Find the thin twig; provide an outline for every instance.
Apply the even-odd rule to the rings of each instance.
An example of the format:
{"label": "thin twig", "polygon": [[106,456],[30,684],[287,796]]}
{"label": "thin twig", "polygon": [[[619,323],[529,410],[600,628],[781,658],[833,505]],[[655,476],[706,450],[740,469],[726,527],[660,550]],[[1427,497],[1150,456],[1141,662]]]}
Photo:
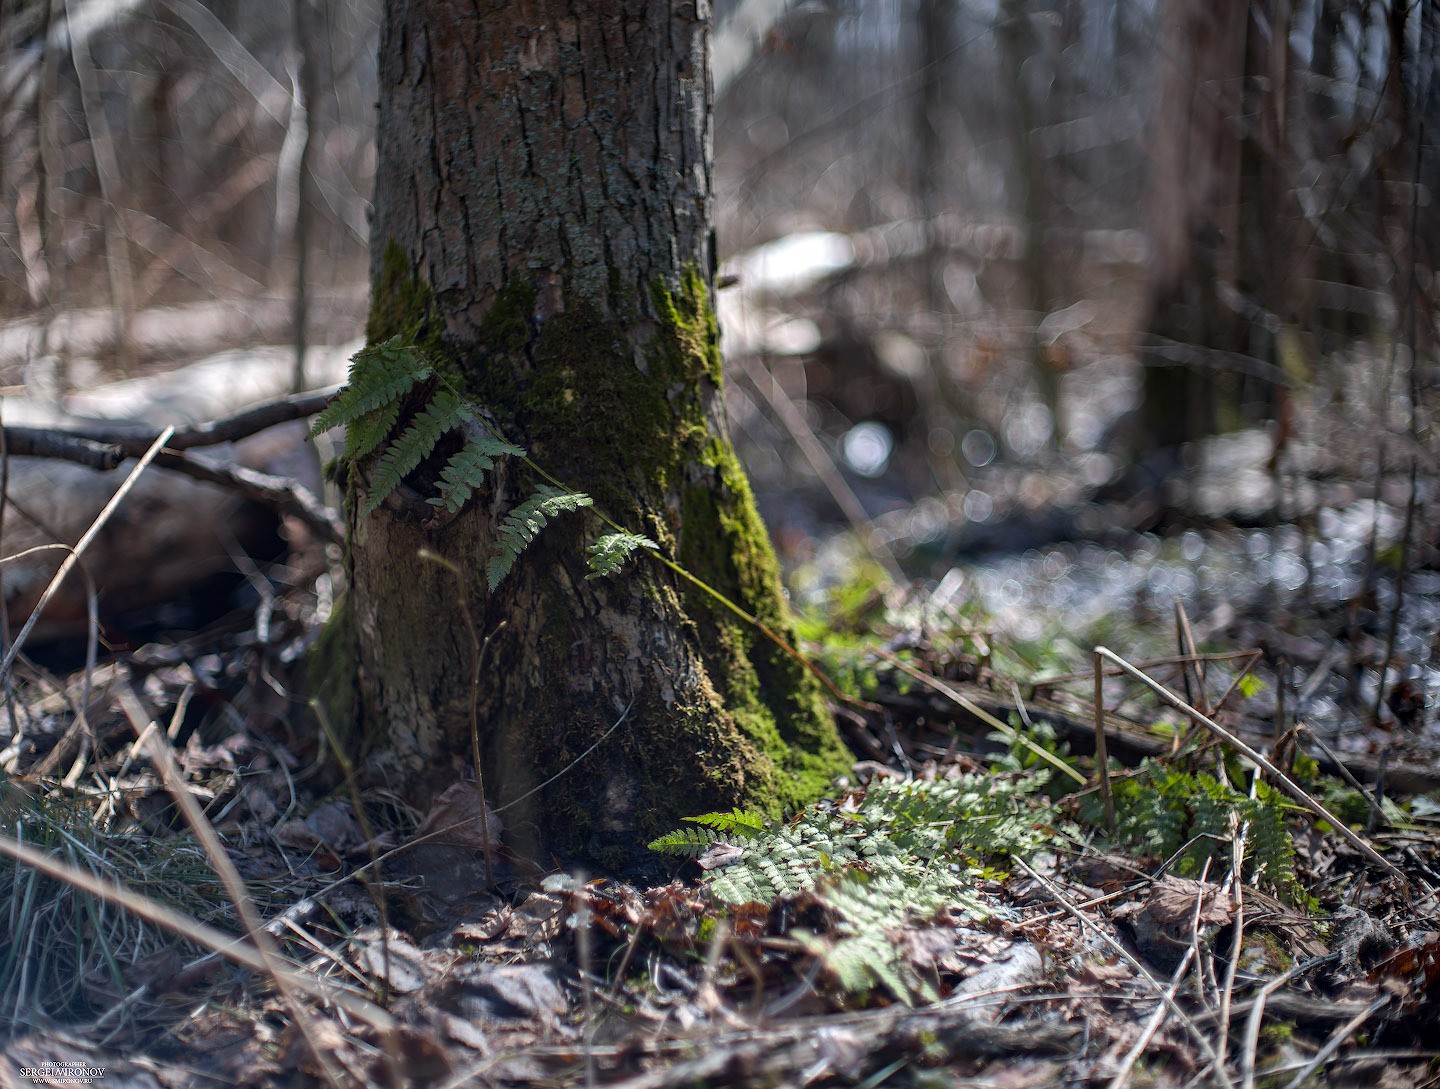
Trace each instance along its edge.
{"label": "thin twig", "polygon": [[237,465],[226,466],[203,462],[171,452],[168,447],[156,459],[156,466],[232,490],[246,498],[273,508],[280,513],[294,515],[327,543],[340,544],[344,543],[344,525],[338,514],[298,481],[261,472]]}
{"label": "thin twig", "polygon": [[1041,759],[1083,786],[1087,781],[1084,776],[1062,760],[994,716],[945,683],[917,669],[889,652],[878,648],[874,653],[878,657],[943,695],[965,711],[1012,740],[1021,744]]}
{"label": "thin twig", "polygon": [[117,444],[103,442],[60,430],[7,425],[3,430],[5,450],[11,455],[46,458],[73,462],[95,470],[108,471],[117,468],[125,458],[124,450]]}
{"label": "thin twig", "polygon": [[1096,753],[1095,760],[1108,834],[1113,838],[1116,833],[1117,823],[1108,765],[1108,748],[1105,730],[1103,694],[1103,677],[1102,660],[1097,651],[1094,656],[1093,703]]}
{"label": "thin twig", "polygon": [[1195,1022],[1177,1003],[1143,963],[1111,935],[1073,905],[1059,888],[1027,864],[1023,859],[1016,857],[1014,863],[1042,886],[1050,896],[1085,928],[1093,930],[1101,940],[1128,964],[1160,997],[1162,1002],[1183,1025],[1206,1059],[1215,1068],[1215,1077],[1223,1089],[1232,1089],[1231,1081],[1219,1065],[1216,1053]]}
{"label": "thin twig", "polygon": [[1106,658],[1143,683],[1173,707],[1186,715],[1271,775],[1277,784],[1293,799],[1327,822],[1345,839],[1370,861],[1408,886],[1409,882],[1405,874],[1381,855],[1342,821],[1331,813],[1262,754],[1184,701],[1172,692],[1107,648],[1095,647],[1095,654]]}
{"label": "thin twig", "polygon": [[[115,469],[126,457],[138,457],[153,444],[160,432],[151,427],[117,422],[109,424],[99,423],[67,424],[51,428],[4,426],[4,440],[11,454],[73,461],[99,470]],[[323,410],[336,393],[334,387],[271,400],[217,420],[193,425],[173,427],[165,446],[173,453],[239,441],[271,427],[315,415]]]}

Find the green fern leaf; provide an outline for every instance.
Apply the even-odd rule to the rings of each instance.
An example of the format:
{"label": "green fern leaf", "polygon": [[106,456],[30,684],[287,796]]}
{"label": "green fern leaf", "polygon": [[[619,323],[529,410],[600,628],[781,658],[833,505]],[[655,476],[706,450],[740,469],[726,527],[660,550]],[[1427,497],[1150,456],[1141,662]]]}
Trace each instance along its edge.
{"label": "green fern leaf", "polygon": [[590,580],[617,574],[633,551],[639,548],[658,549],[658,545],[647,537],[625,532],[618,532],[601,536],[588,547],[588,563],[592,571],[585,577]]}
{"label": "green fern leaf", "polygon": [[512,510],[502,522],[497,550],[487,565],[488,586],[493,591],[509,572],[520,554],[553,517],[561,513],[593,505],[593,499],[584,493],[567,492],[543,485],[532,497]]}
{"label": "green fern leaf", "polygon": [[346,436],[345,456],[353,463],[367,457],[380,447],[391,435],[399,416],[402,402],[397,399],[388,404],[351,422],[348,426]]}
{"label": "green fern leaf", "polygon": [[683,818],[686,821],[702,825],[721,833],[729,834],[742,838],[752,838],[763,834],[767,828],[767,823],[763,815],[750,811],[745,811],[735,808],[730,813],[718,812]]}
{"label": "green fern leaf", "polygon": [[362,517],[370,515],[419,463],[431,453],[441,437],[471,417],[470,410],[452,393],[442,390],[429,405],[417,415],[406,430],[385,449],[378,462]]}
{"label": "green fern leaf", "polygon": [[363,417],[401,399],[411,388],[431,375],[432,369],[412,346],[403,345],[398,337],[377,345],[368,346],[355,354],[350,367],[348,384],[317,418],[312,427],[312,436],[334,428],[355,423]]}
{"label": "green fern leaf", "polygon": [[674,831],[658,838],[647,845],[649,849],[658,853],[692,857],[697,856],[713,845],[728,843],[728,836],[710,829],[685,828]]}
{"label": "green fern leaf", "polygon": [[451,458],[442,472],[437,488],[438,495],[427,500],[429,504],[443,507],[451,513],[456,513],[467,503],[475,490],[483,485],[486,473],[493,469],[496,459],[504,456],[525,457],[525,450],[513,444],[501,441],[489,435],[469,438],[465,447]]}

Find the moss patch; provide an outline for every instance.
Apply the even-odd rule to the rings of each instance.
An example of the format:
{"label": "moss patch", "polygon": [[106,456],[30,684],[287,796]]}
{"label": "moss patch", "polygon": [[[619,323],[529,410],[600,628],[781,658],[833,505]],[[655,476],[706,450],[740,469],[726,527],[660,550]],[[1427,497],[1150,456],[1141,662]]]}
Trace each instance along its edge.
{"label": "moss patch", "polygon": [[[847,770],[853,758],[839,741],[817,679],[782,647],[696,587],[686,591],[686,607],[701,629],[707,668],[723,687],[724,702],[740,727],[773,760],[781,774],[780,793],[785,806],[803,805],[825,792],[833,778]],[[718,477],[718,483],[698,483],[685,490],[679,563],[761,620],[772,632],[794,645],[794,632],[781,594],[778,563],[745,477],[732,450],[716,440],[707,446],[702,462]]]}
{"label": "moss patch", "polygon": [[322,727],[330,733],[332,742],[340,747],[348,762],[358,763],[373,745],[373,739],[367,739],[361,725],[356,669],[359,658],[359,645],[347,594],[340,599],[304,661],[300,688],[318,710]]}
{"label": "moss patch", "polygon": [[[510,799],[569,767],[614,723],[606,697],[578,694],[573,678],[590,676],[609,652],[594,642],[607,636],[574,608],[617,609],[643,626],[664,617],[679,653],[671,696],[643,690],[633,717],[565,793],[548,795],[531,817],[545,847],[594,856],[614,826],[610,783],[633,786],[634,831],[641,841],[670,829],[679,816],[742,805],[776,814],[816,799],[849,765],[814,676],[765,635],[708,596],[642,559],[613,590],[579,593],[569,574],[579,562],[584,519],[557,520],[526,553],[521,571],[493,598],[479,590],[470,604],[487,628],[505,617],[518,630],[509,594],[520,594],[531,617],[526,644],[495,652],[495,669],[520,668],[484,697],[490,718],[485,756]],[[653,283],[648,298],[627,297],[617,274],[604,301],[567,298],[564,310],[538,323],[535,285],[517,280],[501,287],[470,344],[448,343],[431,294],[401,247],[387,243],[377,272],[367,333],[372,343],[397,335],[414,344],[550,474],[590,494],[604,514],[657,540],[681,565],[794,643],[776,560],[746,479],[727,441],[710,430],[721,379],[718,331],[708,286],[698,269],[686,269],[678,284]],[[352,683],[347,706],[335,692],[326,707],[352,755],[385,737],[381,722],[385,709],[363,707]],[[359,655],[355,626],[345,621],[316,648],[316,685],[352,682]],[[399,670],[364,688],[399,694],[414,680],[405,670],[443,677],[418,656],[413,662],[392,645],[374,671]],[[417,693],[415,705],[437,711],[432,733],[451,743],[464,701],[450,691]],[[428,639],[423,629],[454,606],[417,584],[402,591],[426,601],[423,610],[396,603],[384,616],[430,616],[409,638]],[[456,524],[447,530],[454,554],[475,562],[487,546]],[[468,748],[468,741],[436,752],[441,762]],[[521,470],[520,491],[535,483]]]}
{"label": "moss patch", "polygon": [[397,335],[416,345],[422,344],[423,330],[430,310],[432,298],[429,288],[416,276],[409,257],[403,248],[391,240],[384,245],[378,275],[374,278],[366,329],[367,343],[377,344]]}

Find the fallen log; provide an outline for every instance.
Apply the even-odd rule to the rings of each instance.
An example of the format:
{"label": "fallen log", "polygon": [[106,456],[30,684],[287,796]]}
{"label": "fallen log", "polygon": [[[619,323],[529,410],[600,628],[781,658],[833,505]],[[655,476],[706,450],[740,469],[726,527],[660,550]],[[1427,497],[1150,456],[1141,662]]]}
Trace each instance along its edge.
{"label": "fallen log", "polygon": [[[30,551],[57,543],[73,547],[120,484],[134,455],[153,442],[163,425],[178,429],[161,458],[143,475],[87,552],[82,565],[98,592],[102,626],[196,594],[216,582],[239,577],[238,559],[272,559],[285,548],[278,508],[286,506],[323,535],[334,532],[333,516],[303,499],[321,494],[318,461],[298,413],[319,403],[319,398],[287,400],[292,372],[292,353],[280,348],[230,352],[165,374],[115,383],[67,395],[61,403],[37,397],[6,398],[0,406],[11,449],[0,471],[4,481],[3,521],[0,525],[0,588],[11,633],[22,625],[65,556],[63,550]],[[36,642],[74,639],[88,630],[88,594],[85,577],[72,577],[50,603],[31,637]],[[343,381],[348,357],[359,345],[312,349],[306,364],[311,380],[326,386]],[[90,458],[89,465],[115,464],[112,471],[77,463],[76,457]]]}

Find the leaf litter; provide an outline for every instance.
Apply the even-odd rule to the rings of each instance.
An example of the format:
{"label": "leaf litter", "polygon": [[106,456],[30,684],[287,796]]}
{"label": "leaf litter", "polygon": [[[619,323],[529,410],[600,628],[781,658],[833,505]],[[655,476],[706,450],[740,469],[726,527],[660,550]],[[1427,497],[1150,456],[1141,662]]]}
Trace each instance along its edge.
{"label": "leaf litter", "polygon": [[[75,729],[80,678],[20,664],[0,812],[5,836],[42,844],[230,934],[241,929],[117,704],[121,685],[135,690],[180,757],[186,785],[221,836],[285,962],[332,990],[288,995],[277,978],[232,964],[193,935],[176,936],[5,859],[6,911],[16,923],[3,943],[5,1060],[14,1069],[80,1061],[134,1086],[276,1085],[323,1080],[355,1085],[926,1086],[1422,1084],[1439,1054],[1430,1039],[1440,998],[1439,852],[1433,803],[1385,795],[1383,805],[1322,768],[1303,736],[1277,746],[1236,680],[1247,657],[1181,655],[1139,667],[1269,754],[1403,876],[1397,877],[1283,795],[1235,750],[1161,718],[1163,705],[1114,671],[1101,678],[1110,774],[1097,777],[1091,674],[1020,686],[1003,674],[982,623],[955,616],[936,624],[917,595],[868,601],[871,613],[814,652],[853,698],[838,710],[859,761],[838,795],[779,823],[742,813],[712,814],[678,829],[648,875],[528,874],[502,853],[500,814],[487,813],[487,843],[473,782],[453,783],[423,815],[387,793],[316,790],[321,753],[290,731],[285,676],[317,629],[313,579],[298,578],[267,604],[263,625],[243,614],[181,642],[123,652],[91,673],[84,728]],[[500,858],[495,886],[486,886],[486,850]],[[1186,688],[1204,656],[1204,691]]]}

